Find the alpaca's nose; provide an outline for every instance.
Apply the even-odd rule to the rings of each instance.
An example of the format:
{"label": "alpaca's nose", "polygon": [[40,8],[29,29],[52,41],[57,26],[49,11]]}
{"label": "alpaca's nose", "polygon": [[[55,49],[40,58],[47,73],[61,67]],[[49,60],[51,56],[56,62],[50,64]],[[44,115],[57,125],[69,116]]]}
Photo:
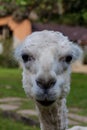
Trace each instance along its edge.
{"label": "alpaca's nose", "polygon": [[41,88],[44,89],[48,89],[52,87],[56,84],[56,79],[55,78],[51,78],[48,80],[47,81],[43,79],[39,78],[36,80],[37,85]]}

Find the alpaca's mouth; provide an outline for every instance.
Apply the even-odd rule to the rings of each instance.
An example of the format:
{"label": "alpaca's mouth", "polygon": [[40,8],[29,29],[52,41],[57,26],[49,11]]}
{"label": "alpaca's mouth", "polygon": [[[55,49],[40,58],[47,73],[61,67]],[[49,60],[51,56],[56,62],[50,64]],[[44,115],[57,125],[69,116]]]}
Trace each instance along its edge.
{"label": "alpaca's mouth", "polygon": [[45,100],[42,101],[38,100],[36,101],[38,102],[42,105],[44,106],[48,106],[52,105],[55,101],[56,100],[51,101]]}

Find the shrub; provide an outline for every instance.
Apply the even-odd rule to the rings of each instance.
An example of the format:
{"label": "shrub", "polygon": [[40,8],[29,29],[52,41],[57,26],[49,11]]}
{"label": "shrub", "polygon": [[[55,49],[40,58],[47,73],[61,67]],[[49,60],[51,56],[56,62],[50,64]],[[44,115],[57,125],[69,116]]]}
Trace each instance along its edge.
{"label": "shrub", "polygon": [[84,54],[83,63],[83,64],[87,64],[87,54]]}
{"label": "shrub", "polygon": [[0,67],[14,68],[19,66],[18,65],[14,58],[13,54],[12,43],[12,39],[10,39],[12,38],[1,41],[4,49],[3,48],[3,52],[4,53],[0,54]]}

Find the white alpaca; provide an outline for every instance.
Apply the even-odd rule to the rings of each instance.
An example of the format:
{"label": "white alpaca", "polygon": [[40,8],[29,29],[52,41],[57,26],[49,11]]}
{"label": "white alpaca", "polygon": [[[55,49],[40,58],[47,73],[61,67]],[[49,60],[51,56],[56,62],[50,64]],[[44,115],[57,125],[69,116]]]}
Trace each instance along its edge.
{"label": "white alpaca", "polygon": [[26,38],[23,44],[22,44],[16,49],[15,54],[18,60],[22,65],[23,69],[23,86],[26,93],[28,97],[31,97],[34,101],[36,105],[36,108],[38,112],[40,123],[41,130],[66,130],[68,127],[67,112],[66,103],[66,99],[68,92],[69,94],[70,86],[70,75],[71,71],[70,66],[71,63],[78,59],[78,58],[82,52],[80,48],[76,45],[69,41],[69,39],[61,34],[60,32],[48,31],[44,30],[46,31],[36,32],[32,34]]}

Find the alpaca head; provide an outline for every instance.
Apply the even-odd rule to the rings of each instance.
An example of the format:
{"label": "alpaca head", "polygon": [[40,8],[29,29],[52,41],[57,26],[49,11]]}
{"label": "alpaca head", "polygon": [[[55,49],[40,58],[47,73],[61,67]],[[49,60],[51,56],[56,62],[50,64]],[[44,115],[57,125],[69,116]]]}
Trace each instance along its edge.
{"label": "alpaca head", "polygon": [[26,93],[29,97],[33,98],[36,103],[43,106],[49,106],[55,104],[55,102],[61,99],[66,97],[69,91],[70,87],[70,67],[71,63],[77,60],[81,53],[81,49],[76,45],[71,42],[67,37],[63,36],[60,32],[48,31],[44,30],[46,31],[36,32],[32,34],[26,38],[23,44],[22,44],[16,49],[15,54],[15,55],[18,60],[22,65],[23,69],[23,86]]}

